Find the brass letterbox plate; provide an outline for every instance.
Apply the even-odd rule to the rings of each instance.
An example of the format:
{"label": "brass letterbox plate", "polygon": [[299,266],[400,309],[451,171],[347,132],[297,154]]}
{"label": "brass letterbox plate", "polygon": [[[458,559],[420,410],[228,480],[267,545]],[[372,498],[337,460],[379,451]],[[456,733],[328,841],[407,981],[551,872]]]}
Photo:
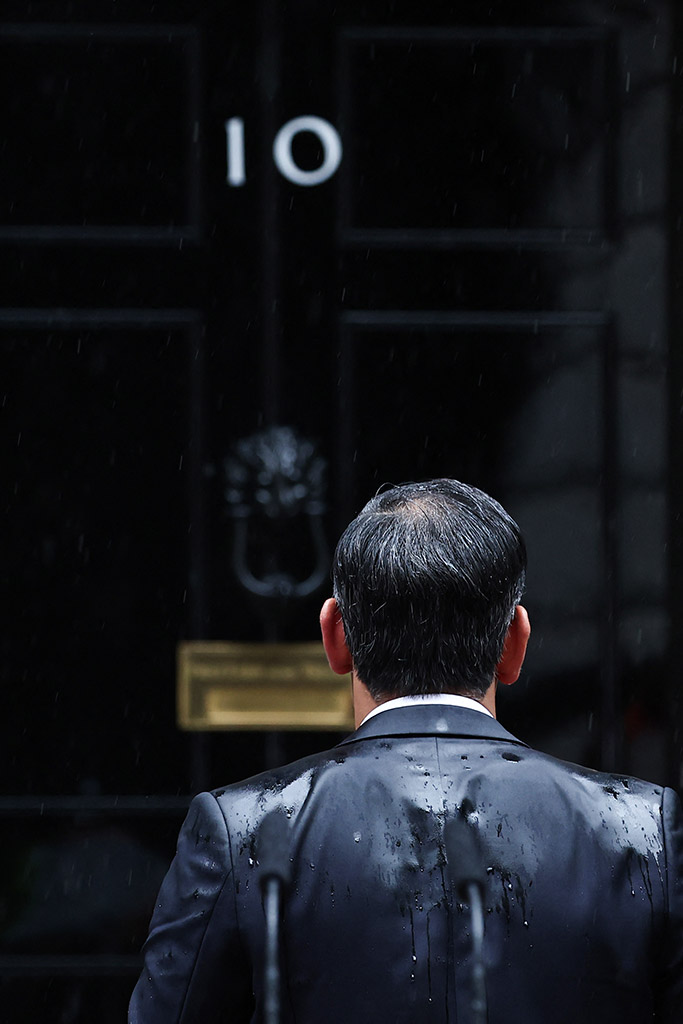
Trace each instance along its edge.
{"label": "brass letterbox plate", "polygon": [[247,644],[193,640],[178,646],[177,713],[179,727],[186,730],[228,730],[267,729],[332,730],[353,730],[353,713],[349,677],[335,675],[329,668],[321,643],[277,644]]}

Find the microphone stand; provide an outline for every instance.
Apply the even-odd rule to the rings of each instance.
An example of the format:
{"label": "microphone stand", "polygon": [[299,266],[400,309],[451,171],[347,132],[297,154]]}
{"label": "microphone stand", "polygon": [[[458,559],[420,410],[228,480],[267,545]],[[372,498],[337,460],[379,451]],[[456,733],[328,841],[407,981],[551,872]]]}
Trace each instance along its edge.
{"label": "microphone stand", "polygon": [[280,1018],[280,1000],[281,986],[279,956],[279,929],[281,898],[281,881],[274,877],[269,877],[264,884],[266,927],[264,979],[264,1024],[279,1024]]}
{"label": "microphone stand", "polygon": [[476,833],[461,816],[447,821],[444,832],[444,837],[447,860],[452,882],[460,899],[470,906],[472,947],[472,994],[470,1006],[472,1024],[487,1024],[486,972],[483,953],[484,923],[483,895],[485,878],[481,853]]}
{"label": "microphone stand", "polygon": [[286,817],[279,811],[275,810],[266,815],[259,831],[258,843],[259,847],[260,884],[264,900],[266,927],[264,950],[264,1024],[280,1024],[281,998],[280,954],[280,924],[284,893],[291,876],[289,853],[289,828]]}
{"label": "microphone stand", "polygon": [[483,903],[480,888],[477,884],[469,883],[466,888],[467,900],[471,908],[472,960],[473,958],[472,974],[473,990],[471,1003],[472,1019],[473,1024],[486,1024],[487,1019],[486,975],[483,954],[484,918]]}

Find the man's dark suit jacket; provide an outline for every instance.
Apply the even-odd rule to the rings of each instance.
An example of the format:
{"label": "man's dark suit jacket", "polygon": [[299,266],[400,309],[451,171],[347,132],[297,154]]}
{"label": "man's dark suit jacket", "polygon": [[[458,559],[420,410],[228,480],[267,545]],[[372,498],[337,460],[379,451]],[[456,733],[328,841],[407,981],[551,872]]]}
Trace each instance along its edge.
{"label": "man's dark suit jacket", "polygon": [[435,705],[392,709],[378,714],[332,750],[194,799],[180,835],[177,854],[160,892],[145,951],[145,965],[131,1002],[129,1024],[235,1024],[262,1019],[264,917],[259,886],[257,835],[265,813],[281,807],[291,823],[292,880],[283,931],[284,1020],[308,1024],[468,1022],[469,930],[467,910],[452,897],[444,853],[444,822],[464,805],[482,838],[487,876],[485,938],[489,1024],[634,1024],[683,1022],[683,818],[675,793],[632,778],[602,774],[559,761],[527,747],[494,720],[474,710]]}

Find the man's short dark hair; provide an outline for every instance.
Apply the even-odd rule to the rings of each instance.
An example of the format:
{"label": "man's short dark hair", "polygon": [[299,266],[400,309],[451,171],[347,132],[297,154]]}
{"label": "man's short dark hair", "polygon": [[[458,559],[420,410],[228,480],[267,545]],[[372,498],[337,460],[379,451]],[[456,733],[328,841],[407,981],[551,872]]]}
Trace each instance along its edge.
{"label": "man's short dark hair", "polygon": [[412,694],[450,692],[482,697],[490,685],[503,649],[506,634],[523,591],[526,565],[526,549],[518,525],[496,501],[478,489],[448,478],[392,487],[373,498],[345,530],[337,545],[333,567],[333,585],[355,671],[375,699]]}

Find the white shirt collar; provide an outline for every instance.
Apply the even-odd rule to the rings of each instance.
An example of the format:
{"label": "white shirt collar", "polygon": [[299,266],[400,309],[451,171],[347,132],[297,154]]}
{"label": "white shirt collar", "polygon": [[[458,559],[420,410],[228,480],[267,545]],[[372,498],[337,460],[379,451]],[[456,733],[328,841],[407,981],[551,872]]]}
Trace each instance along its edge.
{"label": "white shirt collar", "polygon": [[447,705],[465,708],[477,711],[494,718],[490,711],[475,699],[460,695],[447,693],[412,695],[391,699],[377,706],[368,713],[360,724],[363,724],[373,717],[385,711],[400,707],[430,705]]}

